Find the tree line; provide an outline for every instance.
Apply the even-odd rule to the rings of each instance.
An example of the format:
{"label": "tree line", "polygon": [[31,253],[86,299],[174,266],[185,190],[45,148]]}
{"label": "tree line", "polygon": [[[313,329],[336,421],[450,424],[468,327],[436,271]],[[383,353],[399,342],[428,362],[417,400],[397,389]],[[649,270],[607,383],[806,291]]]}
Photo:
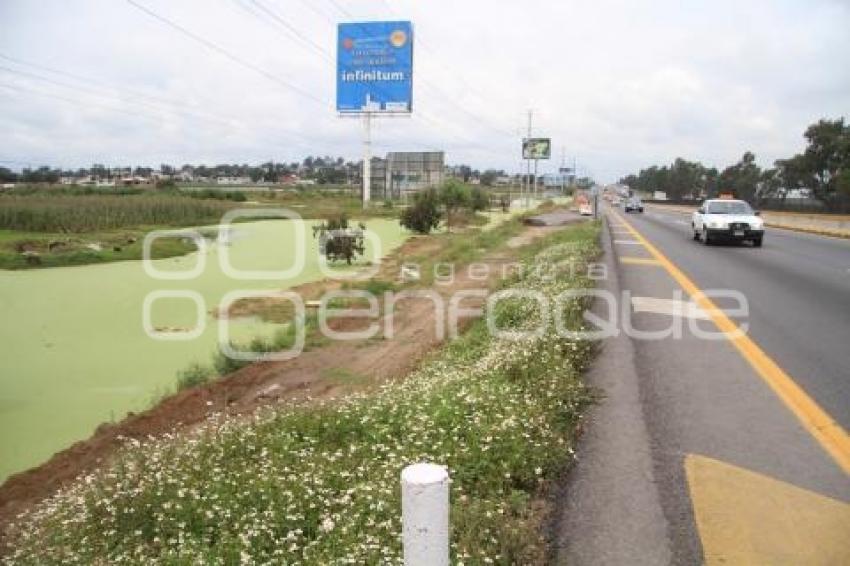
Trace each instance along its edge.
{"label": "tree line", "polygon": [[166,176],[173,176],[186,172],[197,178],[234,177],[250,178],[254,182],[278,182],[282,175],[296,174],[327,183],[344,183],[353,172],[359,171],[360,162],[346,162],[343,157],[321,156],[308,156],[300,162],[279,162],[269,161],[259,165],[239,164],[198,165],[186,164],[178,166],[162,163],[158,170],[147,166],[128,166],[110,167],[96,163],[91,166],[73,169],[65,169],[46,166],[23,168],[19,173],[5,167],[0,167],[0,182],[43,183],[56,183],[63,177],[110,179],[122,175],[150,178],[156,173]]}
{"label": "tree line", "polygon": [[620,182],[634,190],[646,192],[664,191],[670,200],[711,198],[728,192],[755,205],[770,199],[784,200],[792,189],[805,189],[828,210],[850,210],[850,125],[846,124],[843,117],[835,120],[823,119],[805,129],[806,146],[803,152],[788,158],[775,160],[773,167],[763,169],[755,162],[756,156],[750,151],[746,151],[738,162],[725,168],[721,171],[714,167],[708,167],[699,162],[678,158],[669,166],[652,166],[622,178]]}
{"label": "tree line", "polygon": [[[362,161],[346,161],[343,157],[323,156],[307,156],[302,161],[284,162],[269,161],[258,165],[240,164],[197,165],[187,164],[176,166],[164,163],[157,169],[147,166],[131,166],[109,167],[97,163],[89,167],[66,169],[48,166],[26,167],[18,173],[6,167],[0,167],[0,183],[58,183],[62,177],[112,179],[118,176],[133,176],[149,179],[155,174],[172,177],[184,173],[190,174],[193,178],[208,179],[219,177],[243,177],[255,182],[277,183],[283,176],[294,175],[313,180],[320,184],[343,184],[360,179]],[[467,165],[449,166],[450,171],[466,183],[477,177],[485,185],[492,185],[497,177],[506,175],[503,170],[489,169],[482,172]]]}

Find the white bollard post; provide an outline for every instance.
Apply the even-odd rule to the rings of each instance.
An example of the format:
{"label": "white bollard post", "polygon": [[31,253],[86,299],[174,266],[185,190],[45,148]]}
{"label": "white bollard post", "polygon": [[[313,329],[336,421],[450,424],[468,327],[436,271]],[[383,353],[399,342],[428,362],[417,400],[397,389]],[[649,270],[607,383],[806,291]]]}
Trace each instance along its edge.
{"label": "white bollard post", "polygon": [[401,474],[402,496],[403,555],[405,566],[449,566],[449,476],[445,467],[427,463],[419,463],[405,467]]}

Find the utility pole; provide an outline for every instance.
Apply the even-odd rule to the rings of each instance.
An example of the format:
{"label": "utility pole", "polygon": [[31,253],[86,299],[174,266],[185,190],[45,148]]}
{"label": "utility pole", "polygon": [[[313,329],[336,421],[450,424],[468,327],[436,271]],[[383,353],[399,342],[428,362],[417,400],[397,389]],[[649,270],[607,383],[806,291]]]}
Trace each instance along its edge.
{"label": "utility pole", "polygon": [[364,133],[363,150],[364,150],[363,175],[362,205],[364,209],[369,206],[370,196],[371,168],[371,113],[367,111],[364,115]]}
{"label": "utility pole", "polygon": [[574,192],[574,194],[577,189],[577,167],[576,158],[574,155],[573,162],[573,184],[575,187]]}
{"label": "utility pole", "polygon": [[[526,177],[527,181],[526,188],[526,207],[530,206],[529,193],[531,189],[531,180],[530,176],[531,172],[531,160],[530,158],[526,160]],[[532,136],[532,129],[533,109],[528,109],[527,114],[528,123],[527,124],[527,139],[530,140]],[[536,185],[536,178],[535,183]]]}
{"label": "utility pole", "polygon": [[562,155],[561,164],[559,169],[559,173],[561,182],[561,195],[563,196],[565,193],[565,149],[566,148],[562,147]]}

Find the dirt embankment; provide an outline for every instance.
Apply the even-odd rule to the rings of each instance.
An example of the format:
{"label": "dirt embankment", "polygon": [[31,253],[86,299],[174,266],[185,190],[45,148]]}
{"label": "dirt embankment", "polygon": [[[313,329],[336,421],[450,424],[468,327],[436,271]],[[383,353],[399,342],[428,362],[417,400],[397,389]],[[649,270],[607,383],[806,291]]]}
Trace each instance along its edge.
{"label": "dirt embankment", "polygon": [[[435,329],[437,317],[433,300],[425,298],[409,298],[398,301],[391,316],[394,330],[392,337],[384,335],[385,321],[338,319],[328,322],[331,328],[338,331],[358,330],[377,322],[382,326],[380,332],[372,339],[352,341],[327,341],[290,360],[275,362],[259,362],[205,385],[177,393],[145,412],[129,415],[119,423],[101,425],[91,437],[57,453],[43,465],[12,476],[0,487],[0,533],[21,512],[48,496],[80,475],[99,466],[129,438],[143,439],[199,424],[213,413],[246,414],[260,407],[284,400],[293,401],[334,397],[351,391],[375,386],[387,380],[403,377],[417,365],[425,355],[442,342]],[[503,268],[512,261],[517,248],[559,228],[551,227],[528,227],[501,250],[491,253],[476,263],[488,265],[488,276],[481,278],[481,267],[469,271],[465,266],[456,268],[453,281],[433,286],[447,304],[449,295],[461,290],[490,288],[502,276]],[[389,280],[397,278],[406,259],[436,254],[440,243],[432,238],[415,236],[382,263],[380,277]],[[294,288],[307,300],[317,299],[324,292],[341,287],[338,282],[323,281]],[[462,302],[463,307],[475,307],[476,300],[468,299]]]}

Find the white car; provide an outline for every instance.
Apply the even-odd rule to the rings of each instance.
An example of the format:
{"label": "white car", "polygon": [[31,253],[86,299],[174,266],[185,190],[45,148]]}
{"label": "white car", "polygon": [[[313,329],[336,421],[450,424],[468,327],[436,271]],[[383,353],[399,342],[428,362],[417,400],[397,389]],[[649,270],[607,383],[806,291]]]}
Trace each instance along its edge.
{"label": "white car", "polygon": [[697,211],[693,213],[692,218],[693,238],[707,245],[719,240],[732,241],[751,241],[755,247],[759,247],[763,244],[764,230],[764,221],[759,217],[759,213],[754,211],[747,202],[741,200],[725,199],[710,199],[703,202]]}
{"label": "white car", "polygon": [[593,214],[593,210],[590,204],[586,203],[583,203],[579,205],[579,214],[583,216],[592,216]]}

